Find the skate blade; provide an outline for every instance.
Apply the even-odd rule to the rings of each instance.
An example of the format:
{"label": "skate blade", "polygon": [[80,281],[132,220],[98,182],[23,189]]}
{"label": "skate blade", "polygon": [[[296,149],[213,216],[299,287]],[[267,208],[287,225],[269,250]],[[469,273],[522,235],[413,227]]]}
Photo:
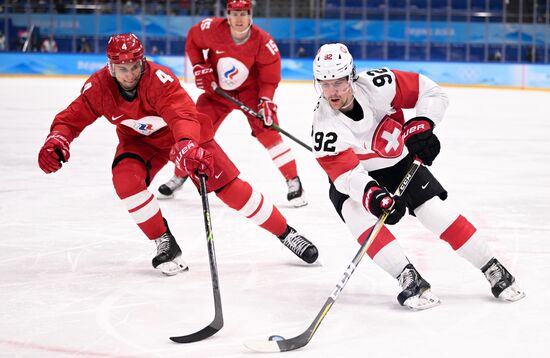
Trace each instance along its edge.
{"label": "skate blade", "polygon": [[156,198],[160,200],[166,200],[173,199],[175,197],[174,194],[166,195],[163,194],[159,192],[159,194],[158,192]]}
{"label": "skate blade", "polygon": [[296,208],[302,207],[308,205],[308,203],[306,199],[302,196],[300,197],[299,197],[289,200],[290,204],[294,206]]}
{"label": "skate blade", "polygon": [[174,259],[174,260],[160,264],[155,268],[158,269],[165,275],[168,276],[173,276],[181,272],[187,271],[190,269],[180,256],[179,256]]}
{"label": "skate blade", "polygon": [[439,298],[430,291],[432,290],[426,290],[420,295],[411,297],[404,301],[403,305],[415,311],[420,310],[425,310],[436,306],[440,304],[441,302]]}
{"label": "skate blade", "polygon": [[518,287],[514,282],[513,284],[502,291],[498,298],[500,300],[508,302],[514,302],[524,298],[526,296],[525,292]]}

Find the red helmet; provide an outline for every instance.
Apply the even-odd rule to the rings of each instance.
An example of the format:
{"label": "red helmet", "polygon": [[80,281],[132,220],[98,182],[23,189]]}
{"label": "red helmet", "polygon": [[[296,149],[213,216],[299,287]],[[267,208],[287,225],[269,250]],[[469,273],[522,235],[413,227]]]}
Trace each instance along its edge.
{"label": "red helmet", "polygon": [[144,49],[139,39],[132,33],[128,33],[126,34],[122,34],[111,36],[106,49],[106,53],[110,64],[117,64],[130,63],[142,60],[144,56]]}
{"label": "red helmet", "polygon": [[242,10],[251,10],[252,5],[251,4],[251,0],[227,0],[227,10],[228,12],[233,10],[237,11]]}

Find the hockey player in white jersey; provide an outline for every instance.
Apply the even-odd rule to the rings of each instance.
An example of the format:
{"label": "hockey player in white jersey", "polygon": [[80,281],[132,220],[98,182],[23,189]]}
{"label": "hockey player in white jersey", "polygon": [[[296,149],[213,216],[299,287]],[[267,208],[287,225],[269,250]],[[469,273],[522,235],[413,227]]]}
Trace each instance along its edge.
{"label": "hockey player in white jersey", "polygon": [[[440,143],[432,129],[442,121],[449,99],[440,87],[424,75],[382,68],[356,73],[352,56],[344,44],[323,44],[315,57],[313,67],[316,87],[321,95],[315,110],[312,132],[314,153],[318,162],[330,178],[330,198],[340,216],[359,243],[363,242],[372,228],[374,220],[371,214],[377,217],[387,210],[391,212],[385,224],[397,224],[407,210],[435,235],[449,244],[457,253],[483,272],[490,284],[493,296],[505,301],[516,301],[526,296],[507,269],[496,259],[485,241],[473,225],[458,211],[446,202],[447,192],[425,165],[419,168],[402,197],[395,197],[391,194],[395,190],[416,156],[426,165],[430,166],[440,151]],[[398,297],[399,304],[415,309],[431,308],[440,302],[430,289],[430,285],[412,265],[388,228],[384,226],[367,251],[368,255],[383,269],[398,280],[402,290]],[[402,109],[416,108],[416,116],[405,121]]]}

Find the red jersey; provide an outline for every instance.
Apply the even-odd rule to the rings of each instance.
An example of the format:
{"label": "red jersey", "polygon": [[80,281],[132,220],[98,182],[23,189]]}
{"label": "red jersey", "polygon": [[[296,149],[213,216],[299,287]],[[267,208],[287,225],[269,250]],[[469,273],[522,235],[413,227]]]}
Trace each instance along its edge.
{"label": "red jersey", "polygon": [[[241,44],[236,44],[233,40],[230,33],[230,26],[227,19],[217,18],[207,18],[192,27],[189,31],[186,42],[186,53],[193,65],[200,63],[207,63],[212,66],[218,84],[222,89],[230,91],[241,90],[256,84],[259,88],[259,97],[266,97],[272,99],[281,77],[281,65],[280,54],[276,44],[269,34],[253,25],[251,27],[251,33],[249,39]],[[207,59],[204,58],[203,50],[208,50]]]}
{"label": "red jersey", "polygon": [[178,79],[169,68],[150,62],[144,62],[145,68],[137,87],[137,93],[133,100],[129,101],[122,97],[117,82],[106,67],[91,75],[82,88],[79,96],[64,110],[57,114],[52,124],[51,129],[62,133],[70,141],[74,140],[86,127],[96,121],[99,117],[104,116],[111,123],[116,126],[119,135],[137,138],[144,137],[170,129],[175,141],[184,138],[192,139],[200,143],[205,142],[212,138],[212,127],[210,119],[206,116],[197,112],[194,102],[182,87]]}

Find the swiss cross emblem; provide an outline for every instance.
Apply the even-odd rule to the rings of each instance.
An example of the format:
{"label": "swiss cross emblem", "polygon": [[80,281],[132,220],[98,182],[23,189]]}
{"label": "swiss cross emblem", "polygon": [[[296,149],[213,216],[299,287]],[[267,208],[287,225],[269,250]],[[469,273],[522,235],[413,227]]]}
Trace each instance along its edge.
{"label": "swiss cross emblem", "polygon": [[391,198],[387,197],[383,199],[382,199],[381,203],[381,207],[384,209],[386,209],[390,208],[393,202],[393,200]]}
{"label": "swiss cross emblem", "polygon": [[372,142],[372,150],[381,157],[386,158],[395,158],[401,155],[403,151],[404,143],[401,133],[402,129],[402,125],[397,121],[390,117],[386,116],[380,123],[375,131]]}

